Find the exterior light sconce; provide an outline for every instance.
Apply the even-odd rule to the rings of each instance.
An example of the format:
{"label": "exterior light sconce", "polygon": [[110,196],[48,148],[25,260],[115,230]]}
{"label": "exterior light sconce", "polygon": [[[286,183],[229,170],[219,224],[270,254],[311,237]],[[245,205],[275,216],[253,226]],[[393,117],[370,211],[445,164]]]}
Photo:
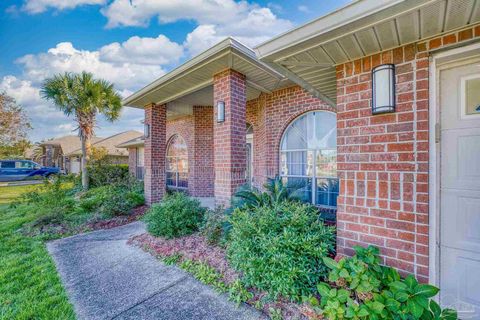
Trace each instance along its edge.
{"label": "exterior light sconce", "polygon": [[372,71],[372,114],[376,114],[389,113],[395,112],[395,65],[391,64],[384,64],[374,68]]}
{"label": "exterior light sconce", "polygon": [[146,123],[144,123],[144,136],[145,138],[149,138],[150,134],[150,125]]}
{"label": "exterior light sconce", "polygon": [[225,105],[224,101],[218,101],[217,104],[217,122],[220,123],[225,121]]}

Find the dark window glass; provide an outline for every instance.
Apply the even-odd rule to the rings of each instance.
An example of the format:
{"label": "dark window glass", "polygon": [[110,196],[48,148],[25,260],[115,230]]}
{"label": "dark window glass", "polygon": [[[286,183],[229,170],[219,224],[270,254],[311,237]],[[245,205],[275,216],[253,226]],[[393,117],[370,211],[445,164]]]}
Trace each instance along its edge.
{"label": "dark window glass", "polygon": [[167,147],[166,158],[166,181],[167,187],[184,189],[188,188],[188,153],[187,146],[184,139],[180,136],[176,135],[169,142]]}
{"label": "dark window glass", "polygon": [[1,168],[15,168],[15,162],[13,161],[5,161],[1,162]]}

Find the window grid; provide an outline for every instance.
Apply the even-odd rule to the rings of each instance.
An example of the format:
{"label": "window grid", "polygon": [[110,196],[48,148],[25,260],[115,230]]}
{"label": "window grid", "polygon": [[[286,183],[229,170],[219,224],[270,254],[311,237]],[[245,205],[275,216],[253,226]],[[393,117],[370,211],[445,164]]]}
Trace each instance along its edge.
{"label": "window grid", "polygon": [[[280,155],[280,174],[283,181],[287,183],[287,189],[289,184],[298,184],[291,188],[299,191],[300,197],[304,200],[323,207],[330,208],[336,208],[338,193],[338,179],[336,176],[336,147],[316,148],[308,148],[307,140],[307,130],[311,130],[316,136],[317,132],[317,121],[322,119],[315,119],[311,122],[314,128],[301,128],[297,125],[297,121],[305,117],[322,113],[323,112],[310,112],[293,121],[286,130],[282,139]],[[307,148],[288,149],[288,133],[296,134],[305,142]],[[324,139],[329,137],[316,137],[315,141],[319,145],[318,140]],[[302,188],[297,188],[303,182]],[[303,119],[304,123],[309,119]]]}

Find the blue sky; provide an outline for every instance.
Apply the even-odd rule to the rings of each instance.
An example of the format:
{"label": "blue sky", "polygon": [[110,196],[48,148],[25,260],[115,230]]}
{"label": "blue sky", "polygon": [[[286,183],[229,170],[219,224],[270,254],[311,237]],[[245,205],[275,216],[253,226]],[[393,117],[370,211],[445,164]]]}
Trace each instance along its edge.
{"label": "blue sky", "polygon": [[[142,87],[198,53],[228,36],[233,36],[250,46],[254,46],[278,34],[329,12],[346,4],[348,0],[294,1],[259,1],[203,0],[180,1],[176,0],[34,0],[12,1],[0,1],[0,90],[5,91],[22,104],[29,114],[34,128],[29,135],[33,141],[75,133],[75,124],[40,97],[38,90],[43,80],[53,74],[67,71],[78,72],[85,70],[113,82],[120,93],[125,96]],[[99,117],[97,135],[105,136],[128,129],[142,130],[140,122],[143,117],[143,111],[126,107],[119,122],[109,124]]]}

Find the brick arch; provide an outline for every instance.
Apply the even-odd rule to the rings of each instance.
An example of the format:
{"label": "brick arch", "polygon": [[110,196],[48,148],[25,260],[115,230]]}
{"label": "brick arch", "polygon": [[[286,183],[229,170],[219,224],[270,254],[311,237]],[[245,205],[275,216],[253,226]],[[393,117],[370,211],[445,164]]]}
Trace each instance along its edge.
{"label": "brick arch", "polygon": [[268,139],[269,151],[268,156],[270,163],[266,165],[268,166],[267,176],[273,177],[279,175],[279,156],[281,140],[286,129],[290,123],[307,112],[316,111],[327,111],[336,113],[336,109],[325,102],[312,96],[311,94],[299,87],[292,87],[276,91],[267,101],[267,117],[269,120],[269,131],[267,135]]}

